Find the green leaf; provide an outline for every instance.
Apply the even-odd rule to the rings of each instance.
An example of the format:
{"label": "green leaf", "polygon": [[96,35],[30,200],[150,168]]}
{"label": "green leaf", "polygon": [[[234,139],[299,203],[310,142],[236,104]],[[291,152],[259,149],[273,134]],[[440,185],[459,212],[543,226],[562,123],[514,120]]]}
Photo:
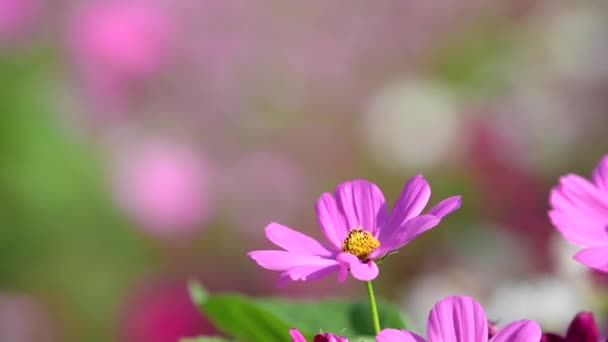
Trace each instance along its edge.
{"label": "green leaf", "polygon": [[[282,319],[291,323],[301,331],[310,333],[329,332],[346,336],[350,338],[361,335],[375,336],[375,334],[367,299],[354,302],[343,299],[332,299],[321,301],[290,301],[273,298],[256,299],[258,304]],[[377,302],[380,318],[381,328],[406,329],[406,323],[400,311],[385,300],[378,298]]]}
{"label": "green leaf", "polygon": [[[360,335],[374,335],[374,330],[368,301],[359,301],[352,305],[350,313],[350,321],[353,327],[356,327],[357,331]],[[401,312],[387,301],[377,297],[377,303],[381,329],[382,328],[407,329],[407,326]]]}
{"label": "green leaf", "polygon": [[[316,334],[322,332],[329,332],[345,336],[354,341],[368,341],[364,336],[375,336],[367,299],[354,302],[344,299],[330,299],[321,301],[293,300],[273,298],[251,298],[236,294],[209,295],[199,283],[191,282],[189,286],[192,298],[206,316],[220,331],[241,341],[257,341],[276,342],[289,341],[289,329],[295,327],[305,336],[310,339]],[[406,325],[403,317],[400,311],[385,300],[377,299],[382,328],[405,329]]]}
{"label": "green leaf", "polygon": [[239,295],[233,294],[212,295],[200,306],[206,317],[212,321],[217,329],[228,335],[232,336],[241,341],[251,341],[280,342],[289,341],[290,338],[289,331],[293,326],[278,318],[270,312],[257,304],[249,298]]}
{"label": "green leaf", "polygon": [[209,296],[209,295],[205,288],[198,281],[194,280],[190,280],[188,284],[189,293],[192,300],[196,305],[200,307],[202,305],[208,300]]}

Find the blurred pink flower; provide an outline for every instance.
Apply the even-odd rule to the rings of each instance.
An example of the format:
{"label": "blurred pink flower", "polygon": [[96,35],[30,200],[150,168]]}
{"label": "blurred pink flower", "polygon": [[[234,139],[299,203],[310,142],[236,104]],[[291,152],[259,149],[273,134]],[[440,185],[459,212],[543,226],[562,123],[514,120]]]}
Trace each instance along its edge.
{"label": "blurred pink flower", "polygon": [[322,231],[330,244],[327,246],[303,234],[277,223],[271,223],[266,228],[266,235],[269,240],[285,250],[258,250],[247,253],[252,259],[264,268],[283,272],[279,279],[278,286],[297,280],[314,280],[338,271],[338,281],[343,282],[350,272],[357,280],[368,281],[377,277],[379,270],[374,260],[402,247],[424,232],[436,226],[442,218],[460,207],[461,199],[459,195],[442,200],[426,214],[420,214],[430,199],[431,188],[420,174],[407,182],[393,209],[389,215],[383,194],[375,184],[364,180],[347,181],[338,185],[333,196],[329,193],[324,193],[317,202],[317,217]]}
{"label": "blurred pink flower", "polygon": [[497,334],[490,338],[488,332],[488,322],[484,311],[480,304],[470,297],[462,296],[452,296],[437,302],[431,311],[428,319],[427,332],[428,340],[424,338],[406,330],[384,329],[377,336],[376,342],[436,342],[475,341],[480,342],[484,341],[497,342],[538,342],[541,337],[541,328],[536,322],[528,320],[521,320],[509,324],[497,332]]}
{"label": "blurred pink flower", "polygon": [[177,237],[191,234],[196,232],[209,216],[211,212],[209,179],[210,173],[208,166],[199,153],[188,146],[163,142],[154,142],[131,149],[122,155],[114,172],[114,190],[118,201],[124,208],[147,232],[164,237]]}
{"label": "blurred pink flower", "polygon": [[173,32],[172,23],[167,13],[156,2],[139,0],[112,1],[99,1],[95,0],[86,3],[77,8],[70,23],[69,44],[84,82],[89,87],[96,99],[107,107],[108,103],[120,104],[133,88],[157,74],[168,60]]}
{"label": "blurred pink flower", "polygon": [[206,321],[190,299],[185,281],[159,280],[154,280],[146,283],[144,287],[137,290],[126,302],[126,306],[120,317],[120,341],[129,342],[176,342],[185,337],[192,337],[204,334],[208,335],[217,333],[210,323]]}
{"label": "blurred pink flower", "polygon": [[[336,335],[329,333],[323,333],[315,335],[313,342],[348,342],[348,339],[345,337]],[[296,329],[290,329],[290,334],[292,338],[292,342],[307,342],[304,336]]]}
{"label": "blurred pink flower", "polygon": [[14,39],[19,38],[28,33],[37,22],[38,21],[42,5],[42,0],[0,0],[0,41],[10,41]]}
{"label": "blurred pink flower", "polygon": [[590,181],[580,176],[573,174],[568,174],[561,177],[558,185],[552,189],[550,197],[551,210],[549,212],[549,216],[553,224],[566,240],[576,245],[585,248],[574,256],[576,260],[589,267],[608,273],[608,155],[605,155],[594,170]]}
{"label": "blurred pink flower", "polygon": [[599,334],[594,317],[593,312],[584,311],[577,314],[569,326],[565,337],[550,333],[544,333],[540,342],[596,342],[600,340]]}
{"label": "blurred pink flower", "polygon": [[0,294],[0,341],[15,342],[48,341],[60,341],[58,333],[53,326],[53,321],[50,315],[40,303],[33,298],[26,295],[7,293]]}

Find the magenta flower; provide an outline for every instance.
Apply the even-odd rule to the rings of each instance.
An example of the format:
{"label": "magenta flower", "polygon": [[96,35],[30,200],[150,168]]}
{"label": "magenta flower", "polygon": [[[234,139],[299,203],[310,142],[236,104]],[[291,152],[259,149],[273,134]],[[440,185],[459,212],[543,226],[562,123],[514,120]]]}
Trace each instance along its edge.
{"label": "magenta flower", "polygon": [[329,242],[328,246],[278,223],[270,223],[265,230],[268,239],[285,250],[261,250],[249,252],[249,256],[264,268],[283,272],[278,281],[279,286],[289,281],[317,279],[338,271],[340,283],[345,280],[349,272],[358,280],[366,281],[374,279],[380,273],[375,260],[407,244],[420,234],[437,225],[443,217],[460,207],[461,200],[460,196],[449,197],[440,202],[426,214],[420,214],[428,202],[431,190],[428,184],[421,175],[417,175],[407,182],[389,216],[383,194],[375,184],[364,180],[347,181],[338,185],[333,196],[329,193],[322,194],[316,205],[317,218],[322,231]]}
{"label": "magenta flower", "polygon": [[574,318],[569,326],[565,337],[550,333],[544,333],[540,342],[596,342],[600,340],[594,317],[592,312],[580,312]]}
{"label": "magenta flower", "polygon": [[492,338],[488,337],[488,325],[485,313],[480,304],[470,297],[464,296],[452,296],[444,299],[435,304],[429,315],[427,330],[428,340],[406,330],[384,329],[377,335],[376,342],[487,342],[538,342],[541,337],[541,329],[536,322],[528,320],[521,320],[509,324],[499,331]]}
{"label": "magenta flower", "polygon": [[[348,339],[345,337],[336,335],[329,333],[321,333],[323,334],[318,334],[314,336],[313,342],[348,342]],[[290,329],[290,334],[292,338],[292,342],[307,342],[304,336],[296,329]]]}
{"label": "magenta flower", "polygon": [[602,271],[608,271],[608,155],[605,155],[592,174],[591,181],[574,174],[569,174],[561,177],[558,185],[551,190],[550,201],[552,209],[548,212],[553,225],[557,228],[564,238],[574,244],[584,248],[574,256],[576,260],[589,267]]}

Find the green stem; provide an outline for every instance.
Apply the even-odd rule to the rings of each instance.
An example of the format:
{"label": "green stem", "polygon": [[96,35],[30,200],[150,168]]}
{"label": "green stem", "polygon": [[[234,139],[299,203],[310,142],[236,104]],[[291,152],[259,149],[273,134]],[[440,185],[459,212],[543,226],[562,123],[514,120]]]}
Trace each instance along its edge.
{"label": "green stem", "polygon": [[371,281],[366,281],[366,285],[370,304],[371,311],[375,333],[378,334],[380,331],[380,325],[377,307],[374,293],[372,283]]}

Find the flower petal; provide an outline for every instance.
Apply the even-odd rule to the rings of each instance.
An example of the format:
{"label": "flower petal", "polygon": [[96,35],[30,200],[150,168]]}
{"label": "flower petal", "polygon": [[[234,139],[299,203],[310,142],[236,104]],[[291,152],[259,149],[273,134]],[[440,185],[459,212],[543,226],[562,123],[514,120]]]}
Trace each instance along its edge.
{"label": "flower petal", "polygon": [[276,245],[283,248],[288,251],[309,254],[324,256],[331,256],[333,253],[320,243],[312,238],[306,235],[296,231],[290,228],[277,223],[270,223],[265,229],[266,237]]}
{"label": "flower petal", "polygon": [[309,254],[297,253],[287,251],[267,250],[249,251],[248,256],[252,258],[257,264],[266,269],[283,271],[298,266],[308,265],[327,266],[336,265],[336,260],[313,255]]}
{"label": "flower petal", "polygon": [[306,341],[305,337],[297,330],[298,329],[292,328],[289,333],[292,338],[292,342],[306,342]]}
{"label": "flower petal", "polygon": [[349,272],[353,275],[354,278],[363,281],[373,280],[377,277],[379,273],[379,269],[374,261],[369,261],[365,263],[360,260],[355,255],[348,253],[342,253],[337,256],[337,260],[340,266],[339,277],[339,281],[342,282],[345,280]]}
{"label": "flower petal", "polygon": [[568,328],[566,338],[567,341],[594,342],[600,340],[596,324],[593,313],[588,311],[584,311],[577,314],[573,320]]}
{"label": "flower petal", "polygon": [[452,196],[441,201],[434,206],[428,213],[436,216],[442,218],[447,215],[460,208],[461,204],[461,196]]}
{"label": "flower petal", "polygon": [[594,247],[585,249],[575,254],[574,259],[587,266],[594,269],[606,272],[608,272],[608,246],[603,246],[599,247]]}
{"label": "flower petal", "polygon": [[600,190],[584,178],[572,174],[561,177],[559,185],[552,189],[550,197],[550,202],[553,209],[550,211],[549,216],[552,222],[564,237],[566,239],[580,246],[587,247],[602,245],[608,243],[608,235],[606,228],[608,225],[608,194]]}
{"label": "flower petal", "polygon": [[592,176],[593,183],[599,188],[605,191],[608,191],[608,153],[602,157],[602,158],[596,167],[593,171]]}
{"label": "flower petal", "polygon": [[376,342],[425,342],[425,339],[413,333],[406,330],[389,329],[385,329],[380,331],[376,338]]}
{"label": "flower petal", "polygon": [[378,226],[382,225],[386,222],[387,216],[385,199],[380,189],[374,184],[365,180],[354,180],[339,184],[335,190],[335,197],[339,209],[343,214],[348,229],[353,228],[360,227],[376,236]]}
{"label": "flower petal", "polygon": [[419,235],[428,230],[436,226],[440,222],[440,218],[433,215],[426,214],[414,218],[405,223],[398,232],[387,240],[380,240],[380,245],[370,256],[372,259],[380,256],[390,251],[398,249],[413,240]]}
{"label": "flower petal", "polygon": [[318,222],[324,234],[336,250],[340,250],[342,246],[342,243],[348,233],[349,229],[342,214],[338,209],[336,201],[330,193],[323,193],[316,203],[316,210]]}
{"label": "flower petal", "polygon": [[502,329],[494,336],[489,340],[492,342],[538,342],[541,338],[542,332],[539,325],[535,322],[530,320],[521,320],[512,323],[506,326]]}
{"label": "flower petal", "polygon": [[297,266],[289,269],[282,273],[277,281],[276,286],[280,288],[293,281],[309,281],[319,279],[324,277],[332,273],[339,271],[340,267],[336,261],[334,265],[307,265]]}
{"label": "flower petal", "polygon": [[429,321],[427,329],[428,338],[429,342],[473,342],[486,341],[488,335],[487,318],[480,304],[470,297],[462,296],[452,296],[439,301],[432,310],[429,316]]}
{"label": "flower petal", "polygon": [[386,224],[377,235],[379,240],[388,241],[395,232],[399,230],[404,223],[414,217],[418,216],[427,204],[431,193],[430,187],[422,175],[416,175],[409,180],[405,185],[400,195],[393,208]]}

